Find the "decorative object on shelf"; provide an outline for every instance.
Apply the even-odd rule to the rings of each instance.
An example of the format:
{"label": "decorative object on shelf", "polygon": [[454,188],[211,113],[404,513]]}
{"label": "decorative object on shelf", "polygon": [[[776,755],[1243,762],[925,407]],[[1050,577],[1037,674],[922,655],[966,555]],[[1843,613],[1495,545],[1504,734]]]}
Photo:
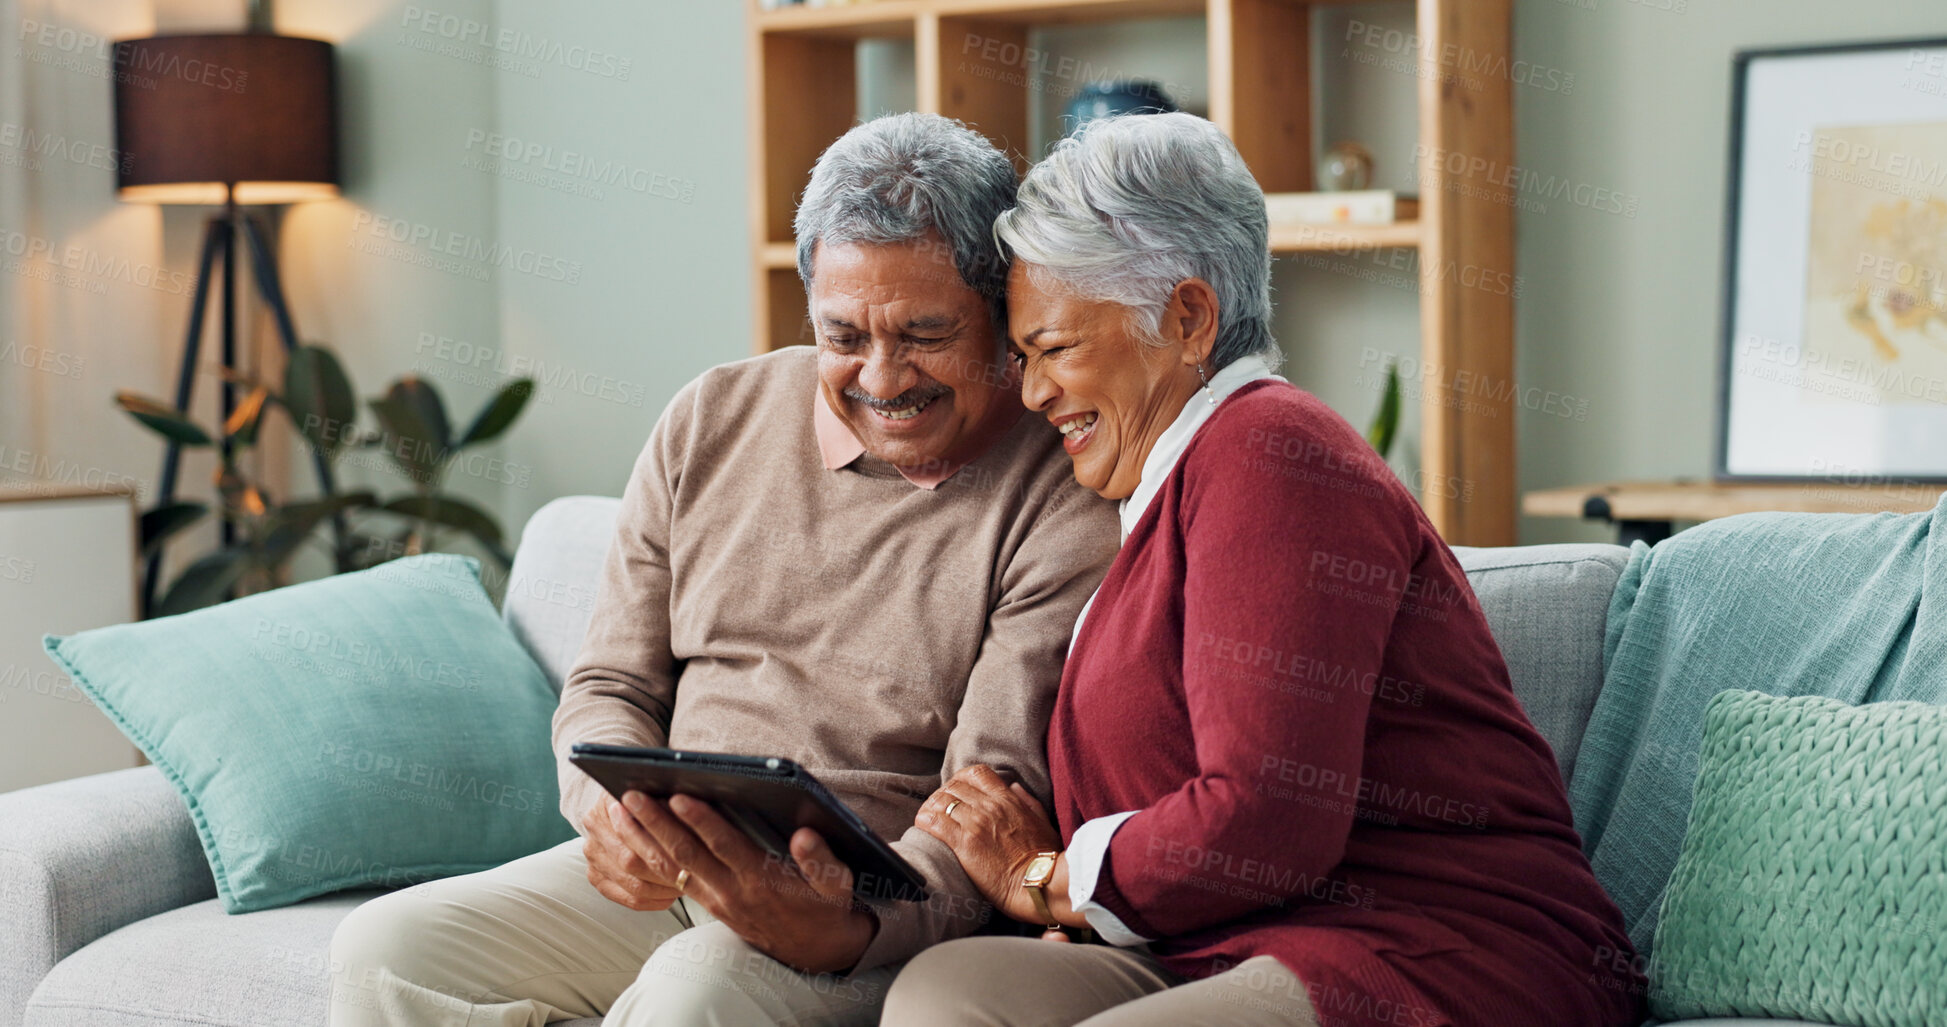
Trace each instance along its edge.
{"label": "decorative object on shelf", "polygon": [[[505,568],[511,563],[498,522],[479,507],[441,491],[445,471],[462,451],[501,436],[518,417],[535,388],[532,379],[520,378],[504,386],[457,438],[453,436],[444,403],[432,385],[409,375],[394,382],[383,396],[368,403],[381,428],[374,434],[360,431],[354,388],[335,357],[324,347],[304,344],[291,353],[280,390],[229,371],[232,381],[250,388],[245,398],[214,437],[178,410],[129,392],[119,393],[115,401],[130,415],[168,440],[171,448],[220,446],[217,486],[222,522],[231,529],[220,548],[189,565],[160,598],[147,597],[145,617],[172,615],[216,603],[240,586],[256,592],[288,583],[288,562],[325,521],[354,514],[377,514],[393,530],[379,534],[369,522],[336,530],[331,548],[335,573],[351,572],[436,548],[440,527],[455,529],[472,538]],[[245,475],[237,454],[256,445],[264,417],[271,409],[284,409],[321,470],[322,495],[316,499],[279,501]],[[380,448],[413,485],[411,492],[386,501],[369,491],[337,492],[331,465],[346,448]],[[141,516],[142,551],[157,555],[166,540],[211,512],[203,503],[164,500]]]}
{"label": "decorative object on shelf", "polygon": [[1373,159],[1369,150],[1361,144],[1353,141],[1341,141],[1328,149],[1320,158],[1317,169],[1318,188],[1323,191],[1357,191],[1369,189],[1373,176]]}
{"label": "decorative object on shelf", "polygon": [[[333,47],[325,41],[274,35],[267,2],[252,0],[248,32],[240,34],[163,36],[118,41],[114,47],[114,67],[173,67],[206,69],[198,75],[116,76],[114,91],[117,148],[128,157],[119,166],[119,196],[123,201],[221,206],[207,221],[172,410],[189,410],[214,268],[220,267],[220,367],[237,367],[236,289],[240,245],[248,245],[253,279],[288,352],[297,349],[296,333],[283,295],[267,230],[241,208],[337,197],[338,165]],[[157,488],[155,513],[173,506],[183,439],[170,435]],[[148,551],[142,596],[145,612],[154,601],[160,572],[160,547]],[[220,420],[228,425],[238,411],[234,382],[226,379],[220,387]],[[224,464],[229,464],[235,433],[225,432],[220,441]],[[325,493],[333,490],[326,461],[315,466]],[[221,531],[226,548],[235,541],[234,525],[226,518]]]}
{"label": "decorative object on shelf", "polygon": [[1272,193],[1265,196],[1268,220],[1274,224],[1389,224],[1414,219],[1418,213],[1418,200],[1412,197],[1401,197],[1391,190],[1366,190],[1353,192],[1322,192]]}
{"label": "decorative object on shelf", "polygon": [[1180,109],[1159,83],[1145,80],[1117,80],[1089,83],[1083,86],[1075,98],[1067,105],[1064,116],[1064,135],[1071,135],[1091,119],[1128,114],[1174,113]]}
{"label": "decorative object on shelf", "polygon": [[1926,72],[1947,65],[1947,39],[1739,52],[1735,57],[1718,411],[1717,475],[1721,478],[1839,481],[1947,481],[1947,185],[1947,76]]}

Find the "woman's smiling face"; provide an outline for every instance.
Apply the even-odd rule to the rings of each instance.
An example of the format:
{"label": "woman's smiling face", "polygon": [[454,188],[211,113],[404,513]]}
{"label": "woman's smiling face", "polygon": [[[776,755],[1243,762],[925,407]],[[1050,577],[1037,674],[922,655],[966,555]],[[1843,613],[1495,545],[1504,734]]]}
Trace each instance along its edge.
{"label": "woman's smiling face", "polygon": [[1215,293],[1200,279],[1185,280],[1173,293],[1158,330],[1164,344],[1155,345],[1132,332],[1132,308],[1117,302],[1084,298],[1043,276],[1039,283],[1027,264],[1016,261],[1009,276],[1010,342],[1022,366],[1022,399],[1029,410],[1042,414],[1061,432],[1078,482],[1109,499],[1127,498],[1137,488],[1146,456],[1200,386],[1196,366],[1206,358],[1216,333],[1217,315]]}

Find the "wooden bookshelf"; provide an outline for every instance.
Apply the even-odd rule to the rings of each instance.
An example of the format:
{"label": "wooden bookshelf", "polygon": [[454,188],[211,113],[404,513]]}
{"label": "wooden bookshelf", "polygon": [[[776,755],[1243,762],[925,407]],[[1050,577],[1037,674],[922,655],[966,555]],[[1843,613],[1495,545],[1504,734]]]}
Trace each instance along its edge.
{"label": "wooden bookshelf", "polygon": [[1274,253],[1290,253],[1418,247],[1420,240],[1420,225],[1416,219],[1381,225],[1338,225],[1299,223],[1272,223],[1269,234],[1270,248]]}
{"label": "wooden bookshelf", "polygon": [[[754,108],[749,126],[757,351],[811,341],[790,228],[795,204],[818,154],[855,122],[857,42],[866,38],[912,39],[918,109],[958,118],[986,134],[1026,168],[1030,95],[1019,79],[970,73],[959,58],[970,34],[1026,50],[1030,30],[1038,26],[1199,15],[1207,19],[1209,117],[1231,136],[1268,193],[1312,189],[1310,6],[1351,0],[868,0],[848,6],[751,11],[748,37]],[[1513,276],[1513,197],[1509,188],[1486,176],[1457,182],[1440,162],[1419,169],[1420,203],[1417,218],[1384,225],[1272,225],[1271,249],[1279,254],[1418,247],[1423,363],[1439,372],[1421,379],[1421,466],[1427,480],[1450,486],[1426,489],[1422,502],[1443,536],[1456,545],[1507,545],[1516,539],[1514,428],[1513,296],[1478,285],[1482,275]],[[1463,89],[1437,60],[1421,56],[1418,99],[1421,149],[1505,168],[1513,165],[1511,87],[1505,76],[1472,75]],[[1400,0],[1414,4],[1423,56],[1464,53],[1472,66],[1506,66],[1510,58],[1511,0]]]}

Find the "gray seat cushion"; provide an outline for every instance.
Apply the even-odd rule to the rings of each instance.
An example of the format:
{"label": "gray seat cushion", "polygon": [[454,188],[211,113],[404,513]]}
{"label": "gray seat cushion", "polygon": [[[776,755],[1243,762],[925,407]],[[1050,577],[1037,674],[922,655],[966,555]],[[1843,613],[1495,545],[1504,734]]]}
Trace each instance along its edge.
{"label": "gray seat cushion", "polygon": [[329,940],[339,921],[353,908],[379,892],[359,891],[325,896],[284,908],[231,916],[213,899],[165,912],[116,930],[72,953],[49,973],[28,1001],[24,1027],[128,1027],[188,1023],[215,1025],[323,1025],[327,1021]]}
{"label": "gray seat cushion", "polygon": [[[381,892],[366,890],[329,895],[284,908],[231,916],[213,899],[166,912],[110,933],[69,955],[41,982],[28,1003],[23,1027],[154,1027],[187,1023],[217,1027],[325,1027],[330,990],[329,941],[337,925],[351,909]],[[600,1019],[567,1021],[578,1027],[596,1027]]]}
{"label": "gray seat cushion", "polygon": [[1565,782],[1571,778],[1579,747],[1603,678],[1602,649],[1609,601],[1630,552],[1621,546],[1598,544],[1566,544],[1501,548],[1457,548],[1453,550],[1467,574],[1510,671],[1514,692],[1530,719],[1552,747]]}

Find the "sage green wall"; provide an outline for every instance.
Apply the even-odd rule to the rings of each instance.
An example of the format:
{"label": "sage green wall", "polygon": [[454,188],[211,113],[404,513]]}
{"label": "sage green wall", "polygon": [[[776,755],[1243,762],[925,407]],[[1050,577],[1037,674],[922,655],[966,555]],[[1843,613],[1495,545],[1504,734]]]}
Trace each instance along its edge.
{"label": "sage green wall", "polygon": [[[1840,5],[1817,0],[1516,0],[1514,42],[1516,161],[1523,169],[1613,194],[1631,216],[1524,193],[1517,211],[1517,385],[1555,398],[1543,409],[1517,410],[1518,478],[1523,490],[1622,478],[1706,477],[1712,462],[1724,176],[1732,53],[1750,47],[1947,35],[1947,5],[1935,0],[1868,0]],[[1417,355],[1419,332],[1414,255],[1403,250],[1349,256],[1285,256],[1273,271],[1278,336],[1289,357],[1284,373],[1363,428],[1378,405],[1377,355]],[[1315,140],[1360,140],[1375,154],[1378,186],[1412,193],[1417,75],[1410,4],[1323,6],[1314,16]],[[1079,63],[1194,79],[1202,70],[1198,24],[1167,21],[1109,31],[1085,28],[1039,33],[1036,46]],[[1600,525],[1526,517],[1519,532],[1522,542],[1608,540],[1613,534]],[[1418,409],[1410,403],[1393,464],[1407,480],[1416,482]],[[1038,114],[1056,109],[1062,83],[1044,75]]]}
{"label": "sage green wall", "polygon": [[[549,170],[547,156],[520,163],[541,182],[501,177],[495,206],[498,232],[579,262],[583,272],[572,286],[540,276],[502,273],[499,280],[500,345],[543,381],[542,396],[508,438],[508,462],[532,471],[528,485],[510,490],[503,505],[510,530],[547,499],[575,493],[619,494],[656,418],[677,389],[707,368],[751,354],[745,43],[741,3],[674,0],[539,5],[525,0],[496,0],[496,16],[541,36],[604,49],[629,62],[627,79],[595,73],[496,77],[497,129],[527,151],[546,146],[556,168],[574,167],[565,152],[583,154],[581,178]],[[570,184],[598,187],[600,196],[590,196]]]}
{"label": "sage green wall", "polygon": [[[1522,0],[1517,8],[1515,56],[1576,74],[1572,93],[1525,90],[1517,107],[1517,152],[1522,163],[1636,196],[1638,213],[1629,218],[1551,203],[1547,214],[1522,213],[1517,219],[1518,262],[1526,288],[1516,310],[1520,374],[1524,382],[1588,399],[1588,419],[1578,422],[1526,411],[1519,422],[1521,483],[1529,489],[1598,480],[1708,476],[1712,463],[1731,54],[1743,48],[1947,36],[1947,5],[1937,0],[1672,0],[1592,0],[1595,10],[1553,0]],[[1524,542],[1608,537],[1594,526],[1530,520],[1523,525]]]}
{"label": "sage green wall", "polygon": [[[749,353],[744,50],[740,3],[679,0],[542,5],[526,0],[474,0],[446,5],[508,30],[603,50],[632,62],[626,80],[553,63],[493,68],[402,46],[402,5],[372,2],[369,20],[346,44],[348,148],[363,154],[350,200],[373,210],[482,227],[491,238],[579,264],[574,284],[502,267],[485,286],[370,259],[306,299],[306,310],[376,383],[384,372],[429,359],[469,409],[488,387],[464,384],[481,347],[497,351],[486,367],[555,376],[498,454],[521,485],[481,479],[460,486],[498,509],[511,531],[549,497],[578,492],[618,493],[653,419],[678,387],[705,367]],[[1730,54],[1741,47],[1947,34],[1947,4],[1930,0],[1517,0],[1515,54],[1528,81],[1516,88],[1517,160],[1522,167],[1612,191],[1634,202],[1634,217],[1546,199],[1518,211],[1518,381],[1584,404],[1581,418],[1525,409],[1518,416],[1520,485],[1535,488],[1606,479],[1706,475],[1710,464]],[[1370,353],[1417,353],[1418,319],[1411,253],[1280,261],[1274,283],[1288,374],[1362,426],[1378,402]],[[1315,21],[1320,139],[1359,138],[1376,151],[1381,184],[1411,191],[1415,75],[1384,30],[1411,31],[1409,4],[1324,7]],[[1202,73],[1202,40],[1195,21],[1036,32],[1034,46],[1084,64],[1195,82]],[[867,112],[911,102],[910,47],[877,46],[865,54],[861,105]],[[652,184],[639,189],[552,172],[568,150]],[[463,165],[491,158],[475,129],[546,150],[488,173]],[[1523,542],[1606,538],[1600,526],[1527,519]],[[1034,130],[1043,139],[1070,86],[1051,74],[1039,87]],[[1410,478],[1418,463],[1412,411],[1396,465]],[[423,352],[422,331],[454,339],[445,356]],[[688,199],[660,195],[670,180]]]}
{"label": "sage green wall", "polygon": [[[655,419],[676,389],[708,367],[750,354],[743,20],[738,2],[688,2],[543,4],[524,0],[284,0],[277,11],[281,30],[333,39],[339,46],[345,199],[291,208],[279,240],[295,314],[305,337],[329,343],[340,353],[365,396],[401,374],[414,373],[441,390],[458,430],[506,380],[526,374],[540,384],[523,417],[503,440],[463,457],[447,474],[448,487],[494,513],[513,537],[535,509],[557,496],[584,493],[619,495]],[[410,485],[370,451],[350,457],[347,479],[391,494]],[[292,473],[301,492],[310,486],[302,463]]]}

